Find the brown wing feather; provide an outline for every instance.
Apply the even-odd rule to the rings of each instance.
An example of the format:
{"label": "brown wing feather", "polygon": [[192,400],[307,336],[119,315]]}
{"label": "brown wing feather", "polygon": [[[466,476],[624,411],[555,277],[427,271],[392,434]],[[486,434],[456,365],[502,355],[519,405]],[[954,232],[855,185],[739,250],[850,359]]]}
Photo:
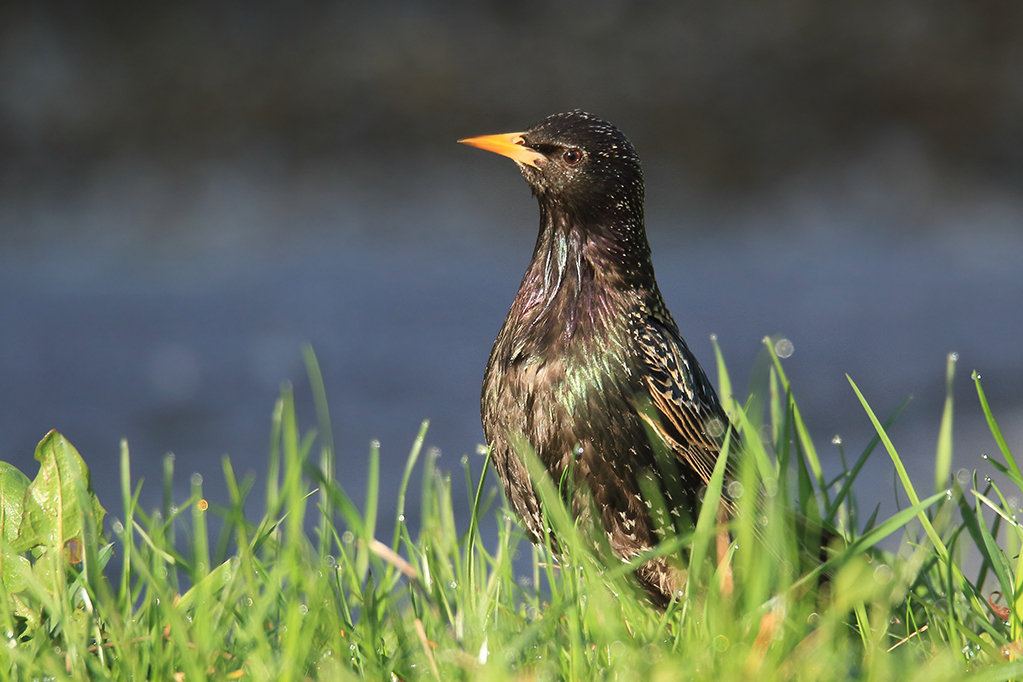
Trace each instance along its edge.
{"label": "brown wing feather", "polygon": [[650,319],[639,336],[642,358],[646,365],[644,377],[655,414],[639,409],[641,416],[663,439],[666,445],[706,483],[709,479],[721,448],[721,437],[729,425],[711,384],[674,326]]}

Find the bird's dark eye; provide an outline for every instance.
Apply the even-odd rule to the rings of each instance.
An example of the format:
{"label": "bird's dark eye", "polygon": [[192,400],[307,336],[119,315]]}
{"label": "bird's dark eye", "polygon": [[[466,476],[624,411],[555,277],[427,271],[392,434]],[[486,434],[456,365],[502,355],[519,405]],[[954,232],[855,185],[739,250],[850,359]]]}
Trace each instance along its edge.
{"label": "bird's dark eye", "polygon": [[565,151],[563,155],[563,158],[566,163],[570,165],[575,165],[581,161],[583,157],[583,153],[580,149],[572,148]]}

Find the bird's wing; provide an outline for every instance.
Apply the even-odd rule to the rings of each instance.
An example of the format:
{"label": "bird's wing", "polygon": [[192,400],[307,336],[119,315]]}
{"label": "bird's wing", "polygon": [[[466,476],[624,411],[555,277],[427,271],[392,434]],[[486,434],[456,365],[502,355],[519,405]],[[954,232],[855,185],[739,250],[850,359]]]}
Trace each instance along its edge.
{"label": "bird's wing", "polygon": [[722,438],[729,424],[712,386],[699,364],[673,325],[667,325],[655,319],[648,318],[638,336],[641,360],[644,364],[642,376],[649,394],[651,409],[639,409],[640,414],[676,455],[687,463],[704,483],[708,482],[720,451]]}

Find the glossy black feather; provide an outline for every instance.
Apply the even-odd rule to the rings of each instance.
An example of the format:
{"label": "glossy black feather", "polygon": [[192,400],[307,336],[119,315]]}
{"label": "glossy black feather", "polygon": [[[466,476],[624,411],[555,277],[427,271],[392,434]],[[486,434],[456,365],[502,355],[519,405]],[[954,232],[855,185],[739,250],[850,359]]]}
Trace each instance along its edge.
{"label": "glossy black feather", "polygon": [[[684,341],[657,288],[644,225],[644,187],[640,161],[630,142],[613,125],[587,113],[574,112],[549,117],[523,134],[522,143],[547,157],[535,167],[519,164],[540,205],[541,225],[532,258],[491,354],[483,382],[482,413],[484,431],[507,496],[535,543],[543,537],[545,523],[530,478],[511,444],[519,433],[526,437],[556,482],[571,468],[577,492],[571,498],[574,513],[590,517],[594,508],[613,551],[623,558],[634,557],[658,543],[656,528],[640,490],[639,477],[648,471],[656,476],[671,513],[695,519],[698,492],[712,471],[728,422],[710,382]],[[642,566],[636,576],[655,602],[664,605],[680,585],[668,561],[662,559]],[[664,472],[648,437],[648,427],[657,432],[674,457],[677,474]]]}

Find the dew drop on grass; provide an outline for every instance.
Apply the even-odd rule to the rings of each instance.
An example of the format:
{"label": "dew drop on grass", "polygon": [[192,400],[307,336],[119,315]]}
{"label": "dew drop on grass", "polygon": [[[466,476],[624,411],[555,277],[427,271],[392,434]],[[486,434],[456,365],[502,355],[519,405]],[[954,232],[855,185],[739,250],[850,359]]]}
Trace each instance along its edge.
{"label": "dew drop on grass", "polygon": [[453,589],[457,588],[457,582],[455,581],[451,581],[449,584],[449,588]]}
{"label": "dew drop on grass", "polygon": [[342,535],[342,541],[346,544],[351,544],[354,540],[354,534],[350,531],[345,531]]}
{"label": "dew drop on grass", "polygon": [[300,604],[298,608],[299,613],[302,615],[306,615],[308,612],[308,608],[306,604]]}
{"label": "dew drop on grass", "polygon": [[879,564],[874,571],[874,578],[877,583],[884,585],[891,581],[893,574],[892,568],[885,564]]}
{"label": "dew drop on grass", "polygon": [[835,445],[839,445],[843,443],[842,438],[840,434],[836,434],[831,440],[831,443]]}
{"label": "dew drop on grass", "polygon": [[956,480],[962,485],[967,485],[970,480],[970,472],[964,468],[960,468],[956,473]]}
{"label": "dew drop on grass", "polygon": [[737,500],[741,498],[744,492],[744,485],[739,481],[732,481],[727,488],[727,493],[730,498]]}
{"label": "dew drop on grass", "polygon": [[482,456],[486,456],[488,452],[488,447],[482,443],[477,445],[475,450],[478,455]]}
{"label": "dew drop on grass", "polygon": [[794,346],[790,340],[785,338],[781,338],[774,345],[775,352],[779,358],[788,358],[794,353]]}
{"label": "dew drop on grass", "polygon": [[813,611],[807,618],[807,623],[812,627],[816,627],[819,622],[819,614]]}
{"label": "dew drop on grass", "polygon": [[467,455],[463,454],[460,461],[463,466],[467,465],[469,460]]}
{"label": "dew drop on grass", "polygon": [[123,533],[124,529],[123,524],[119,520],[115,520],[112,525],[112,528],[115,533],[119,535]]}
{"label": "dew drop on grass", "polygon": [[192,486],[198,486],[202,485],[203,481],[203,476],[197,472],[192,474],[190,481]]}
{"label": "dew drop on grass", "polygon": [[404,514],[400,514],[397,520],[402,523],[405,521],[405,516]]}
{"label": "dew drop on grass", "polygon": [[381,445],[380,441],[377,439],[372,439],[370,442],[370,448],[374,450],[376,450],[380,449]]}

